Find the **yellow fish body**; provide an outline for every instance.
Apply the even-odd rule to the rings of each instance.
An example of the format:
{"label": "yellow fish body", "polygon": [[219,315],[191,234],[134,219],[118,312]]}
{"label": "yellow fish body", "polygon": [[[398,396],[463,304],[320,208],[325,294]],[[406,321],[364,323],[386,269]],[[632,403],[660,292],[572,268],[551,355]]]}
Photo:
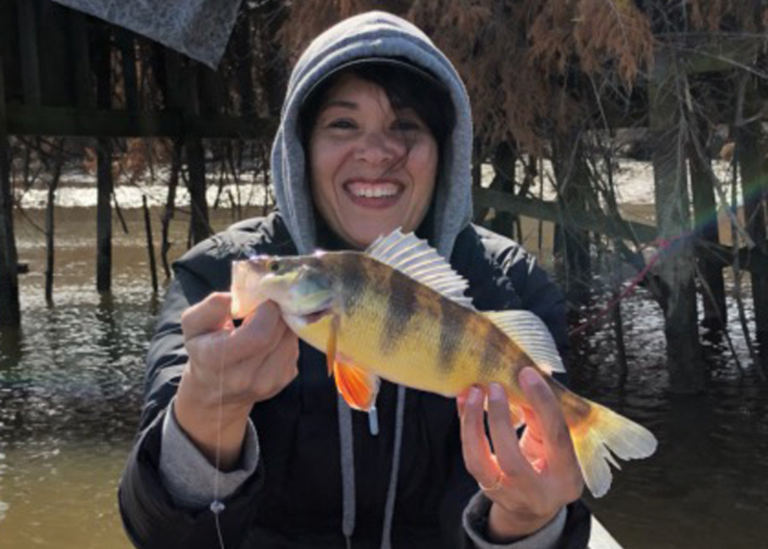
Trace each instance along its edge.
{"label": "yellow fish body", "polygon": [[[352,408],[369,411],[374,405],[380,378],[410,387],[454,397],[473,384],[500,383],[506,388],[513,411],[526,403],[517,381],[520,370],[530,365],[546,375],[564,368],[548,329],[536,315],[527,311],[478,312],[463,294],[468,285],[427,243],[398,230],[374,243],[365,253],[346,251],[294,257],[260,257],[233,263],[233,318],[246,317],[262,300],[274,300],[280,307],[286,323],[306,342],[327,354],[329,372],[334,375],[338,389]],[[600,405],[573,394],[548,375],[544,376],[561,403],[587,486],[597,498],[605,494],[611,485],[611,472],[608,462],[615,463],[609,449],[622,460],[648,457],[656,450],[656,440],[648,430]]]}

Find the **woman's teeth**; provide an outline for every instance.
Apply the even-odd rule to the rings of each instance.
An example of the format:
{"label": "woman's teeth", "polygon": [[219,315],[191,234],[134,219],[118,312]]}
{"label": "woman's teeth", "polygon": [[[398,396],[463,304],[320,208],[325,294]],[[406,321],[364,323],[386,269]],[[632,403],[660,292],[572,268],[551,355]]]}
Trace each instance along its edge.
{"label": "woman's teeth", "polygon": [[396,195],[398,192],[398,186],[389,184],[391,185],[350,185],[350,191],[355,197],[370,198],[375,198],[390,197]]}

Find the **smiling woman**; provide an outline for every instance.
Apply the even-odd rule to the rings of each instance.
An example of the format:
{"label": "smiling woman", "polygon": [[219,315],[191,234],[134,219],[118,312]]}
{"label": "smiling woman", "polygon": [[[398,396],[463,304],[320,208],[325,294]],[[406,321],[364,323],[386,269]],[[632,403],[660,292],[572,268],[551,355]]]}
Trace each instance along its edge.
{"label": "smiling woman", "polygon": [[[473,139],[469,98],[455,68],[422,31],[400,18],[376,11],[344,20],[316,38],[294,66],[272,151],[271,168],[278,211],[266,217],[247,220],[197,246],[180,259],[148,354],[143,424],[121,484],[120,503],[126,529],[138,547],[273,547],[490,548],[502,543],[513,549],[583,549],[589,532],[589,512],[579,499],[583,483],[563,415],[549,386],[531,370],[520,387],[529,404],[527,433],[518,440],[502,385],[471,388],[458,399],[383,380],[367,418],[350,408],[327,373],[329,361],[317,350],[296,339],[292,313],[315,325],[330,306],[323,290],[302,309],[266,300],[240,321],[233,320],[232,262],[258,255],[279,257],[264,266],[276,274],[294,256],[325,250],[361,249],[397,228],[415,232],[443,257],[420,265],[424,279],[437,277],[457,291],[448,298],[487,311],[525,308],[550,330],[560,352],[567,346],[562,295],[519,244],[472,225],[471,155]],[[392,345],[406,333],[424,333],[416,311],[421,306],[402,275],[378,278],[370,286],[386,297],[376,319],[357,317],[343,328],[367,346],[385,349],[381,359],[394,364]],[[428,338],[441,357],[435,375],[445,375],[460,323],[442,314]],[[366,299],[360,268],[345,269],[351,289],[340,301],[350,310]],[[489,337],[468,360],[490,364],[494,339]],[[345,371],[354,371],[341,347],[328,346],[328,356]],[[488,404],[490,437],[482,423],[486,399]],[[260,285],[234,297],[255,298]],[[419,358],[402,363],[424,372]],[[334,319],[331,333],[341,333]]]}

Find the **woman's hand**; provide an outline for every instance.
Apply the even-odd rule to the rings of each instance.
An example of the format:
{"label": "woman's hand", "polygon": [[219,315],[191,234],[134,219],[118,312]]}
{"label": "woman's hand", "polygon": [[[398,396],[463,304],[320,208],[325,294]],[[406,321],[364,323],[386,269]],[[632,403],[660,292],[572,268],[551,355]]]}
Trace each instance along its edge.
{"label": "woman's hand", "polygon": [[239,457],[250,411],[254,403],[274,397],[297,376],[298,339],[282,320],[278,307],[272,302],[263,303],[235,329],[230,314],[231,295],[227,293],[214,293],[184,312],[181,319],[182,329],[189,358],[179,386],[174,409],[178,425],[213,464],[219,447],[219,467],[224,470],[233,468]]}
{"label": "woman's hand", "polygon": [[506,393],[502,385],[491,383],[488,392],[488,421],[494,454],[484,427],[484,393],[479,387],[472,387],[458,398],[459,413],[461,418],[461,433],[465,465],[493,504],[489,516],[488,531],[491,541],[500,542],[531,534],[550,522],[563,506],[579,498],[583,490],[584,483],[567,426],[557,399],[547,384],[533,368],[524,368],[519,376],[519,385],[530,407],[522,409],[527,427],[522,437],[518,438],[510,411]]}

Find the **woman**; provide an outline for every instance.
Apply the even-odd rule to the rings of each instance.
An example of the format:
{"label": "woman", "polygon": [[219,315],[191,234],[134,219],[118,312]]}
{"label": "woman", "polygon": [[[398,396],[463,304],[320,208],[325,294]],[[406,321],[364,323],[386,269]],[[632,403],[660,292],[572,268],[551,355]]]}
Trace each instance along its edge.
{"label": "woman", "polygon": [[230,317],[230,262],[254,254],[289,255],[323,249],[363,249],[377,237],[399,227],[428,239],[470,283],[469,293],[477,309],[529,308],[545,321],[563,350],[566,344],[562,296],[522,248],[509,240],[471,225],[471,116],[465,89],[450,63],[422,32],[398,17],[376,12],[347,19],[319,36],[302,55],[292,74],[271,161],[279,211],[265,218],[245,221],[189,251],[179,262],[148,354],[146,400],[140,432],[121,483],[120,504],[127,533],[138,547],[441,547],[584,547],[589,534],[589,512],[578,500],[583,484],[566,426],[551,392],[529,368],[519,379],[534,410],[525,435],[518,441],[501,386],[488,387],[488,437],[483,424],[484,393],[472,387],[456,404],[450,399],[384,383],[377,399],[379,429],[373,429],[365,415],[350,411],[327,376],[324,356],[302,343],[286,328],[275,305],[267,302],[235,328]]}

